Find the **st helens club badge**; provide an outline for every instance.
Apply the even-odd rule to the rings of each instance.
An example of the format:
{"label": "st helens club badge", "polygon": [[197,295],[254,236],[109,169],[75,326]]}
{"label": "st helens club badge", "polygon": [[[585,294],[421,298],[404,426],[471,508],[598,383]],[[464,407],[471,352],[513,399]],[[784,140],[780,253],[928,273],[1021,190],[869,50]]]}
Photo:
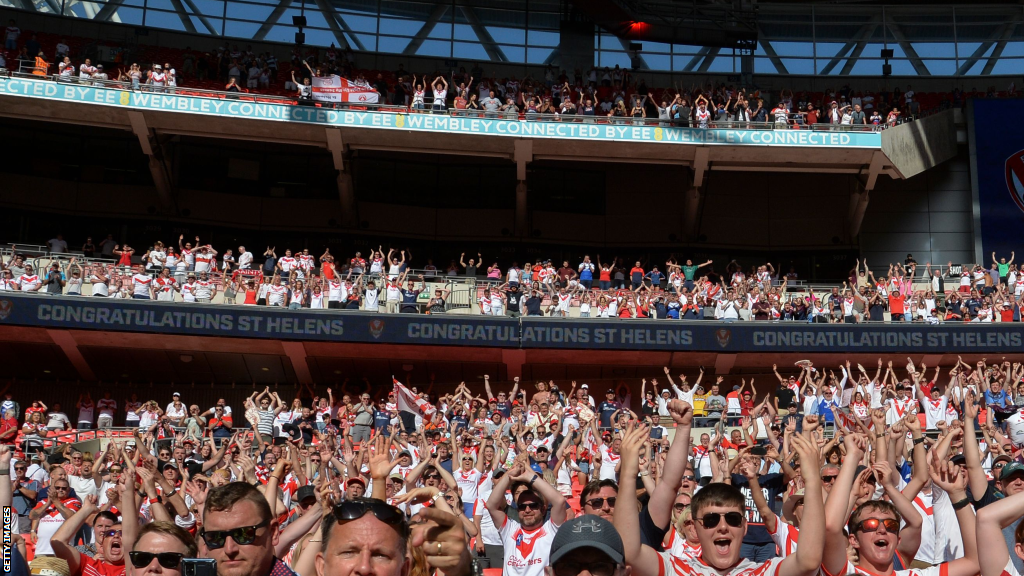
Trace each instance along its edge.
{"label": "st helens club badge", "polygon": [[13,306],[12,302],[9,300],[0,300],[0,321],[6,320],[9,316],[12,310]]}
{"label": "st helens club badge", "polygon": [[731,340],[731,331],[725,328],[721,328],[715,332],[715,336],[718,343],[722,348],[726,348]]}
{"label": "st helens club badge", "polygon": [[1005,163],[1005,173],[1007,189],[1016,205],[1024,212],[1024,149],[1014,153],[1008,157]]}
{"label": "st helens club badge", "polygon": [[369,329],[370,333],[375,339],[379,339],[379,338],[383,332],[385,325],[384,321],[380,319],[374,319],[369,322]]}

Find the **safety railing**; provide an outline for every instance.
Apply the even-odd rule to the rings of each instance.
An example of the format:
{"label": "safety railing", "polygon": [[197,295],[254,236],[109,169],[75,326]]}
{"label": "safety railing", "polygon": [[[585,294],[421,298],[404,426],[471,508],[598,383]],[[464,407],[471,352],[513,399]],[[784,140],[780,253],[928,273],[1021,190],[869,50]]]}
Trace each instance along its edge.
{"label": "safety railing", "polygon": [[[476,118],[511,121],[578,123],[643,126],[680,127],[699,129],[761,130],[766,131],[799,129],[817,131],[876,132],[892,126],[885,124],[833,124],[821,122],[805,124],[800,113],[790,113],[786,122],[761,122],[726,120],[710,120],[700,125],[693,120],[668,119],[651,117],[611,116],[603,112],[599,114],[576,114],[545,113],[519,110],[493,110],[458,108],[414,108],[410,106],[362,102],[357,103],[312,101],[272,94],[252,93],[240,88],[238,92],[213,90],[183,86],[162,86],[143,84],[134,89],[130,81],[85,79],[75,76],[64,77],[57,75],[40,76],[25,71],[34,69],[35,63],[28,67],[28,61],[18,61],[26,64],[18,71],[0,68],[0,75],[10,77],[42,79],[63,83],[72,83],[119,90],[126,90],[202,98],[227,99],[259,103],[276,103],[284,105],[314,105],[322,108],[392,113],[436,115],[441,114],[459,118]],[[917,119],[912,116],[901,116],[894,124],[900,124]]]}

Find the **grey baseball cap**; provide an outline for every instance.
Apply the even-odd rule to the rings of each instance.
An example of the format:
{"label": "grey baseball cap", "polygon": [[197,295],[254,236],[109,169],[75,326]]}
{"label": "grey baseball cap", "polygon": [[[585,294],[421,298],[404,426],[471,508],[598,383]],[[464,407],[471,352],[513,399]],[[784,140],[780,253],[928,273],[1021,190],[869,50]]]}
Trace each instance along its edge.
{"label": "grey baseball cap", "polygon": [[624,564],[624,547],[620,536],[612,523],[598,516],[589,514],[577,517],[561,526],[551,544],[550,563],[554,564],[567,554],[578,549],[595,549],[605,554],[614,562],[618,564]]}

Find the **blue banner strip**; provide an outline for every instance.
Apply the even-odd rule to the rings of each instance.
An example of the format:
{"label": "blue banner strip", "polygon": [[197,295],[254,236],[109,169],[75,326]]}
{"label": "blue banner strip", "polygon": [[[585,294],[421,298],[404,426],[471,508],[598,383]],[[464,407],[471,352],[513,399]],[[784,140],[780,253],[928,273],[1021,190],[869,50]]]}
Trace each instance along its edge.
{"label": "blue banner strip", "polygon": [[564,139],[615,142],[643,142],[694,145],[765,146],[881,149],[881,133],[845,131],[708,129],[565,122],[538,122],[485,118],[455,117],[444,114],[415,114],[342,110],[264,102],[203,97],[166,93],[144,92],[23,78],[0,78],[0,95],[14,96],[142,110],[193,114],[231,118],[253,119],[358,128],[400,130],[433,133]]}
{"label": "blue banner strip", "polygon": [[887,353],[964,351],[1019,352],[1024,342],[1024,323],[962,323],[935,325],[902,323],[846,325],[798,323],[520,318],[461,315],[381,314],[356,311],[318,310],[292,310],[262,307],[189,304],[8,293],[0,296],[0,326],[10,325],[54,328],[291,340],[471,346],[480,347],[728,352],[858,352]]}

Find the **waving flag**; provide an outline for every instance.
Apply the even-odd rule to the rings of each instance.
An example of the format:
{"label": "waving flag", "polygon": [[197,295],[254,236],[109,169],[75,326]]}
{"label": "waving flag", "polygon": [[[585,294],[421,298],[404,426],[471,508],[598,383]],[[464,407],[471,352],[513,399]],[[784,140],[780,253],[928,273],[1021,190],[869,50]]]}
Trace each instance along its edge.
{"label": "waving flag", "polygon": [[435,413],[436,409],[428,402],[415,394],[393,377],[394,390],[397,400],[397,407],[399,411],[404,411],[420,415],[425,417],[429,417]]}
{"label": "waving flag", "polygon": [[333,74],[332,76],[316,77],[312,78],[312,95],[314,100],[324,102],[377,103],[379,98],[378,92],[370,86],[353,82]]}

